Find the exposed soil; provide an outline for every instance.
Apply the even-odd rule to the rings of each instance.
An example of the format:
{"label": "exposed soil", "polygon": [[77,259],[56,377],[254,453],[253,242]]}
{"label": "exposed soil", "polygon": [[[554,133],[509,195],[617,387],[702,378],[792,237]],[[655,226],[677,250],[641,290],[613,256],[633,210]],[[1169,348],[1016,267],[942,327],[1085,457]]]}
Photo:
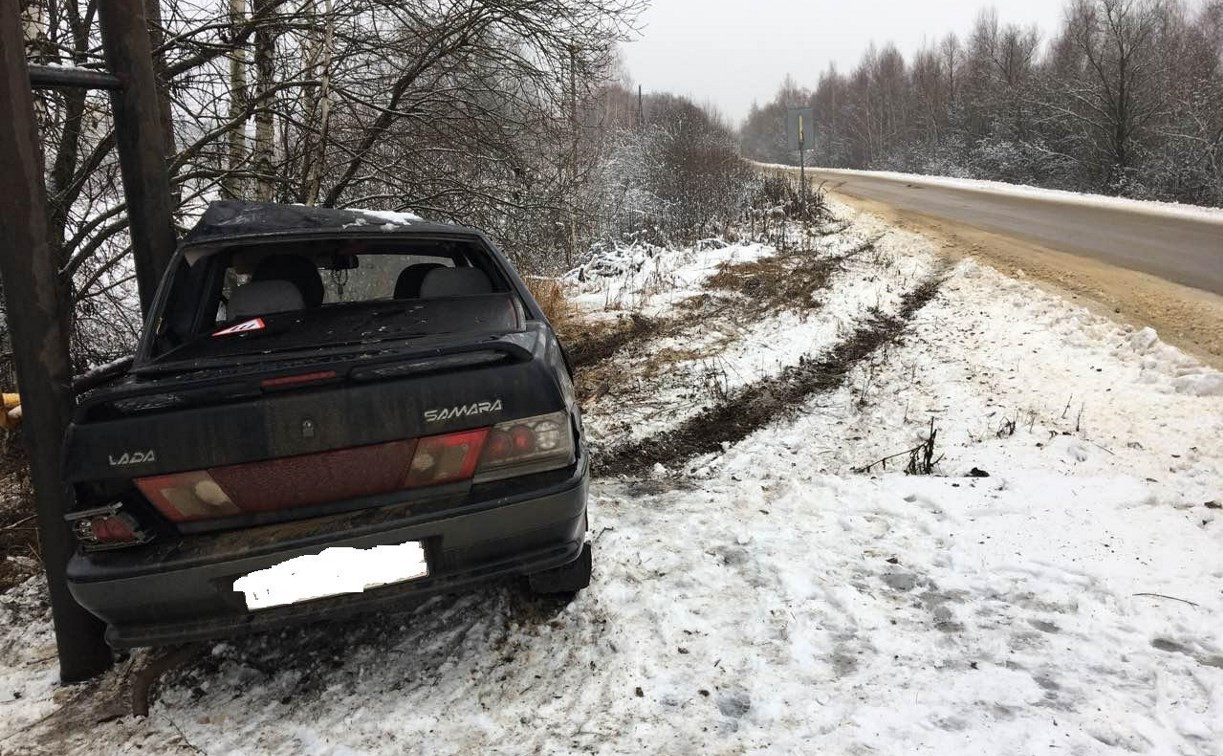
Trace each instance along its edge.
{"label": "exposed soil", "polygon": [[565,345],[571,364],[575,370],[580,371],[610,357],[627,344],[650,337],[660,328],[660,321],[635,313],[614,321],[590,322],[575,319],[568,321],[563,325],[557,326],[560,338]]}
{"label": "exposed soil", "polygon": [[[846,259],[875,249],[876,237],[843,254],[828,256],[799,251],[788,251],[746,262],[723,264],[717,273],[707,279],[705,286],[709,289],[735,292],[744,296],[744,309],[753,313],[776,312],[786,310],[813,310],[821,305],[820,293],[827,288],[829,279]],[[704,297],[696,297],[680,304],[680,309],[692,309],[694,301]]]}
{"label": "exposed soil", "polygon": [[1223,369],[1223,297],[1168,281],[1155,276],[1119,267],[1086,257],[1052,249],[1034,242],[1002,235],[892,207],[881,203],[834,191],[837,198],[855,208],[881,217],[900,228],[924,235],[935,241],[942,253],[952,259],[973,256],[1009,276],[1021,276],[1065,298],[1079,303],[1096,313],[1140,327],[1150,326],[1157,330],[1161,338],[1217,368]]}
{"label": "exposed soil", "polygon": [[904,296],[898,314],[893,316],[875,312],[851,334],[824,356],[788,367],[779,375],[766,378],[744,387],[726,399],[692,417],[670,430],[607,450],[594,456],[594,470],[597,475],[632,475],[645,473],[656,464],[672,465],[699,455],[719,451],[726,442],[733,443],[795,411],[812,395],[835,390],[843,384],[850,369],[902,334],[911,317],[932,299],[941,285],[941,279],[935,278],[926,281]]}
{"label": "exposed soil", "polygon": [[[821,292],[827,289],[831,276],[850,258],[874,250],[877,241],[875,237],[840,255],[822,255],[809,250],[789,249],[761,259],[736,263],[724,263],[704,284],[708,290],[677,303],[674,316],[662,318],[633,313],[613,321],[588,322],[580,318],[567,318],[556,325],[575,371],[575,381],[579,397],[585,401],[613,392],[618,383],[631,377],[610,360],[620,351],[647,340],[678,335],[687,328],[706,322],[714,315],[740,320],[750,319],[785,310],[801,312],[818,309],[822,305]],[[638,371],[641,377],[649,378],[677,362],[695,359],[702,356],[689,350],[669,348],[660,350]]]}

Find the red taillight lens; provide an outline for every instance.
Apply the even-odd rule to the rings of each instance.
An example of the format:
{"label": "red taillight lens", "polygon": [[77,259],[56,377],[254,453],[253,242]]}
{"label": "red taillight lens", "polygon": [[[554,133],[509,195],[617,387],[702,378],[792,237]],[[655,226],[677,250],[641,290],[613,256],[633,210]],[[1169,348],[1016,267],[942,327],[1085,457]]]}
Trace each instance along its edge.
{"label": "red taillight lens", "polygon": [[392,492],[400,488],[415,447],[415,441],[400,441],[209,469],[214,480],[233,497],[234,503],[244,512],[277,510],[317,505]]}
{"label": "red taillight lens", "polygon": [[474,475],[490,429],[485,428],[420,439],[404,482],[405,489],[468,479]]}
{"label": "red taillight lens", "polygon": [[241,511],[228,494],[212,477],[207,470],[135,479],[136,485],[149,501],[164,515],[173,522],[215,518],[236,515]]}
{"label": "red taillight lens", "polygon": [[153,506],[172,522],[187,522],[323,504],[472,479],[478,483],[561,468],[574,462],[574,444],[568,413],[562,412],[503,423],[497,426],[422,438],[136,479],[135,484]]}
{"label": "red taillight lens", "polygon": [[510,431],[513,452],[517,455],[529,454],[535,450],[536,443],[533,429],[526,425],[516,425]]}
{"label": "red taillight lens", "polygon": [[484,452],[484,457],[494,459],[502,459],[512,455],[514,442],[511,434],[498,428],[495,428],[490,431],[486,441]]}
{"label": "red taillight lens", "polygon": [[415,448],[416,441],[399,441],[389,443],[219,467],[211,469],[136,479],[136,485],[151,503],[171,521],[179,522],[212,519],[246,513],[296,508],[393,492],[401,487]]}

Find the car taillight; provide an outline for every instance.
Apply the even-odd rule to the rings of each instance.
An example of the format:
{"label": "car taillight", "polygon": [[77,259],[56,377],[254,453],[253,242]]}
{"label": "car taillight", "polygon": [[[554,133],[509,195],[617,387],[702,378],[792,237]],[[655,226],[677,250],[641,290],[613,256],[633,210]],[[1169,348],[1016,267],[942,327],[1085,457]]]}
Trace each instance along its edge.
{"label": "car taillight", "polygon": [[474,430],[423,438],[419,440],[404,482],[404,488],[412,488],[469,479],[475,472],[489,429],[483,428]]}
{"label": "car taillight", "polygon": [[185,472],[137,478],[134,483],[152,505],[170,521],[180,523],[325,504],[462,481],[486,482],[567,467],[574,461],[574,440],[568,412],[558,412],[454,433]]}
{"label": "car taillight", "polygon": [[241,511],[227,493],[212,477],[207,471],[196,471],[135,479],[136,485],[149,501],[164,515],[172,521],[195,520],[237,515]]}
{"label": "car taillight", "polygon": [[112,548],[142,544],[152,539],[150,534],[142,528],[133,515],[121,511],[122,504],[116,503],[99,508],[70,513],[65,518],[71,526],[74,534],[84,547],[94,549]]}
{"label": "car taillight", "polygon": [[500,423],[488,431],[488,437],[474,477],[476,483],[485,482],[561,468],[570,465],[574,459],[574,442],[568,415],[565,411]]}

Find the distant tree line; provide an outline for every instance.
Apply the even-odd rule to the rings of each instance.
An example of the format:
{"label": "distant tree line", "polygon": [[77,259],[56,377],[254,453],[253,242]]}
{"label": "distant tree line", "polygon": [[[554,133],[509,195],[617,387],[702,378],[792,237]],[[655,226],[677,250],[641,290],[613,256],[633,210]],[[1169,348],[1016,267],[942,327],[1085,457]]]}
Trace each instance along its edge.
{"label": "distant tree line", "polygon": [[868,49],[858,66],[848,74],[829,68],[811,92],[789,77],[769,104],[753,108],[740,132],[745,156],[768,162],[797,162],[785,142],[784,116],[788,106],[812,106],[815,111],[815,140],[808,159],[822,166],[887,170],[1000,180],[1048,187],[1208,205],[1223,205],[1223,0],[1071,0],[1058,33],[1045,41],[1037,29],[1001,23],[995,11],[982,12],[967,40],[951,34],[906,60],[893,44]]}

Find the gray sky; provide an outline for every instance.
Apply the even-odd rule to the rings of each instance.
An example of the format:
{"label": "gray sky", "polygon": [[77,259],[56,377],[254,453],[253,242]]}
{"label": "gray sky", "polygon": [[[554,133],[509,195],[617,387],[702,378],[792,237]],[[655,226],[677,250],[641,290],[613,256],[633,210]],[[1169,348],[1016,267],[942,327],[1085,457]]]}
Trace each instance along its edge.
{"label": "gray sky", "polygon": [[1001,22],[1036,23],[1046,38],[1059,24],[1066,0],[823,0],[656,0],[643,17],[645,27],[641,40],[625,45],[625,61],[629,74],[648,91],[657,90],[692,96],[698,102],[710,101],[737,123],[746,115],[754,99],[762,104],[771,99],[786,73],[793,74],[802,86],[814,87],[821,72],[833,61],[843,72],[853,67],[872,40],[879,44],[893,40],[907,57],[927,39],[936,40],[952,30],[964,37],[982,7],[997,7]]}

